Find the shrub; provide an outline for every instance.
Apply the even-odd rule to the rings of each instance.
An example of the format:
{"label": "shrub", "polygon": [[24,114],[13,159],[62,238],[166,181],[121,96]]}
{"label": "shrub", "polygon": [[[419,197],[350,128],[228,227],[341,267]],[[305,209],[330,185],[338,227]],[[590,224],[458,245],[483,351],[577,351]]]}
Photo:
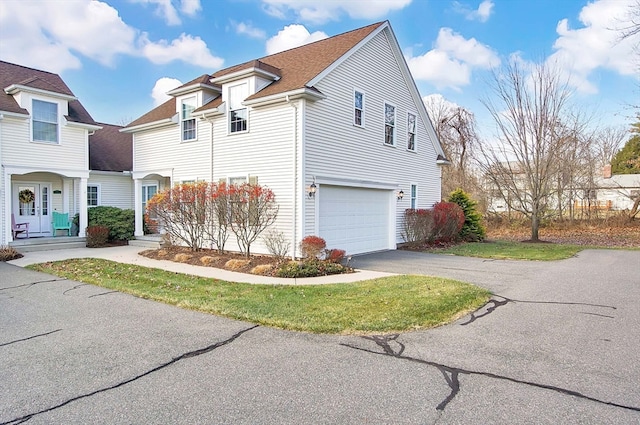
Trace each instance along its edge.
{"label": "shrub", "polygon": [[346,254],[346,251],[341,249],[330,249],[326,251],[326,261],[331,262],[329,263],[334,263],[341,264]]}
{"label": "shrub", "polygon": [[23,255],[19,253],[16,249],[10,246],[4,245],[0,247],[0,261],[5,262],[5,261],[9,261],[23,257]]}
{"label": "shrub", "polygon": [[232,271],[236,271],[241,270],[250,264],[251,262],[250,260],[232,259],[228,260],[225,264],[225,268]]}
{"label": "shrub", "polygon": [[87,226],[86,233],[86,246],[91,248],[102,247],[106,245],[109,239],[109,227],[97,225]]}
{"label": "shrub", "polygon": [[210,266],[216,262],[217,258],[212,256],[204,256],[200,258],[200,262],[205,266]]}
{"label": "shrub", "polygon": [[350,269],[340,264],[317,260],[308,260],[310,261],[298,262],[294,262],[294,261],[282,264],[278,269],[276,273],[277,277],[292,278],[313,277],[344,273]]}
{"label": "shrub", "polygon": [[88,209],[88,226],[106,226],[109,230],[109,240],[130,240],[134,238],[135,222],[135,214],[134,210],[128,209],[124,210],[116,207],[108,206],[96,206]]}
{"label": "shrub", "polygon": [[424,243],[432,238],[434,227],[434,221],[433,210],[421,209],[407,209],[404,214],[403,229],[401,235],[404,241],[410,244],[419,244]]}
{"label": "shrub", "polygon": [[270,230],[263,238],[263,240],[270,254],[280,260],[284,259],[289,251],[291,245],[282,232],[274,230]]}
{"label": "shrub", "polygon": [[273,270],[274,266],[273,264],[261,264],[263,265],[258,265],[252,268],[250,272],[251,274],[262,275],[268,275]]}
{"label": "shrub", "polygon": [[448,201],[455,203],[460,206],[464,214],[465,219],[462,228],[459,233],[460,238],[466,241],[470,241],[475,242],[484,240],[486,236],[486,230],[482,223],[482,216],[477,210],[477,202],[471,199],[469,195],[460,188],[450,194]]}
{"label": "shrub", "polygon": [[317,259],[326,247],[326,241],[323,239],[317,236],[310,235],[303,238],[300,244],[300,249],[302,254],[304,258],[313,259]]}
{"label": "shrub", "polygon": [[433,211],[434,227],[433,235],[428,241],[449,241],[457,239],[465,220],[464,212],[460,206],[451,202],[439,202],[434,205]]}
{"label": "shrub", "polygon": [[188,254],[183,253],[179,253],[175,255],[174,260],[174,261],[182,263],[186,263],[187,262],[193,258],[193,256]]}

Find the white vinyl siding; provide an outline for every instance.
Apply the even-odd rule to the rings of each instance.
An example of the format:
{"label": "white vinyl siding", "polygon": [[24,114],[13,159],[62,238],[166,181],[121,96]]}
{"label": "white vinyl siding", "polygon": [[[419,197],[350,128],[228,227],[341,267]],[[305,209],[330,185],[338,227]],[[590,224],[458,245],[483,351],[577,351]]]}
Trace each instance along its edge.
{"label": "white vinyl siding", "polygon": [[31,143],[31,120],[12,119],[6,116],[2,121],[0,140],[2,140],[0,156],[4,165],[41,168],[45,169],[88,170],[88,132],[84,129],[68,126],[59,127],[60,143]]}
{"label": "white vinyl siding", "polygon": [[[305,142],[306,146],[305,174],[306,184],[310,184],[312,176],[328,176],[359,181],[367,181],[391,184],[405,190],[404,200],[396,200],[396,242],[402,242],[401,234],[403,213],[410,205],[408,193],[411,184],[416,184],[421,189],[416,207],[427,208],[440,200],[440,170],[436,163],[437,155],[427,135],[426,127],[420,114],[416,114],[416,145],[421,147],[415,152],[409,152],[405,149],[390,149],[382,143],[384,132],[384,103],[395,105],[397,117],[404,117],[396,122],[397,137],[406,134],[406,112],[419,110],[401,73],[385,33],[381,32],[317,84],[316,88],[327,98],[307,105]],[[366,105],[379,105],[374,108],[367,107],[366,129],[355,127],[349,119],[338,123],[335,117],[353,114],[353,86],[366,92]],[[316,206],[313,200],[306,200],[305,233],[312,234],[316,228]],[[322,185],[320,185],[317,196],[321,197]],[[367,72],[371,69],[376,69],[375,73]],[[404,144],[404,136],[399,143]]]}
{"label": "white vinyl siding", "polygon": [[108,173],[91,172],[90,177],[88,181],[88,185],[95,185],[99,186],[99,205],[108,206],[112,206],[123,209],[134,209],[134,184],[131,176],[118,173]]}

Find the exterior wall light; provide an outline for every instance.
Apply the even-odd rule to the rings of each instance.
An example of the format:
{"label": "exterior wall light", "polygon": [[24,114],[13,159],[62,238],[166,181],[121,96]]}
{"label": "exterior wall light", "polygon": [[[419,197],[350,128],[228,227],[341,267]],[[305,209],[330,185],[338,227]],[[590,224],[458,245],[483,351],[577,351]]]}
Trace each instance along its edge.
{"label": "exterior wall light", "polygon": [[403,190],[399,190],[396,194],[397,200],[402,200],[404,196],[404,194]]}
{"label": "exterior wall light", "polygon": [[314,198],[317,190],[317,187],[315,183],[313,183],[309,186],[308,190],[308,194],[309,198]]}

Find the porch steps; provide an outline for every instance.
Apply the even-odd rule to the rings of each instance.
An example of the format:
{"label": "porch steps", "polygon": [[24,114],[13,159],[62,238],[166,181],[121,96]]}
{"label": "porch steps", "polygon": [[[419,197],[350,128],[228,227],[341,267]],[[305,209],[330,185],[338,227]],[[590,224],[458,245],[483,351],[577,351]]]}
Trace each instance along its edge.
{"label": "porch steps", "polygon": [[21,253],[29,252],[53,250],[57,250],[78,248],[82,248],[86,247],[86,237],[43,237],[41,238],[17,239],[8,244]]}
{"label": "porch steps", "polygon": [[161,235],[145,235],[143,236],[138,236],[133,240],[129,240],[128,243],[131,246],[135,246],[144,247],[152,249],[159,249],[161,246]]}

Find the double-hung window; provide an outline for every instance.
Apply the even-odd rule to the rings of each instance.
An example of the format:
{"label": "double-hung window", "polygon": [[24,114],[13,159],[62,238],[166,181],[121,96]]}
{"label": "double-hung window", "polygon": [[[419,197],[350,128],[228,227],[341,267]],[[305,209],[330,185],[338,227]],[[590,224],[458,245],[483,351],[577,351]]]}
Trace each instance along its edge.
{"label": "double-hung window", "polygon": [[32,135],[34,141],[52,143],[58,143],[58,104],[34,99],[32,102],[33,107],[32,116]]}
{"label": "double-hung window", "polygon": [[417,185],[412,184],[410,187],[410,208],[412,209],[416,209],[417,205]]}
{"label": "double-hung window", "polygon": [[87,206],[90,207],[100,206],[99,193],[99,186],[97,185],[88,185],[87,188]]}
{"label": "double-hung window", "polygon": [[364,127],[364,93],[358,90],[354,90],[354,120],[353,124],[356,126]]}
{"label": "double-hung window", "polygon": [[395,146],[395,137],[396,115],[396,107],[388,103],[385,103],[384,106],[385,128],[385,135],[384,144],[391,146]]}
{"label": "double-hung window", "polygon": [[192,113],[196,108],[196,97],[191,97],[182,100],[181,107],[181,133],[182,141],[190,141],[196,139],[196,120]]}
{"label": "double-hung window", "polygon": [[411,151],[415,151],[416,127],[416,115],[411,113],[407,113],[407,149]]}
{"label": "double-hung window", "polygon": [[229,88],[230,128],[231,133],[243,132],[247,131],[247,126],[248,112],[246,106],[242,105],[242,103],[248,96],[248,85],[246,83],[234,86]]}

